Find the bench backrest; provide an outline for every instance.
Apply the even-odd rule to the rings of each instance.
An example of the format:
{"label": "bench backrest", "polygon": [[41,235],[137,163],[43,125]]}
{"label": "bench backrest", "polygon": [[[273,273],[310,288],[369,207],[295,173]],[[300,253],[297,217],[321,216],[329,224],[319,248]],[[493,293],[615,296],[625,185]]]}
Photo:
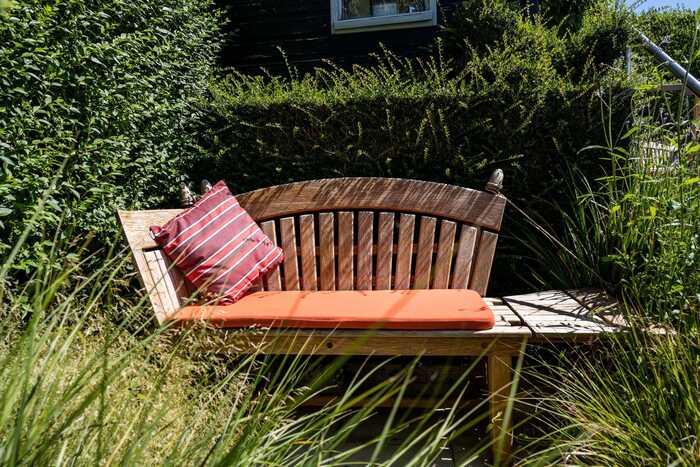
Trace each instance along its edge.
{"label": "bench backrest", "polygon": [[[485,296],[506,200],[499,192],[503,174],[498,170],[490,180],[486,192],[438,183],[391,178],[347,178],[316,180],[269,187],[235,196],[240,203],[260,225],[264,232],[284,250],[285,258],[281,267],[256,285],[260,290],[349,290],[470,288]],[[150,237],[149,226],[163,224],[181,211],[180,209],[141,211],[120,211],[119,216],[141,277],[159,321],[185,304],[192,290]]]}

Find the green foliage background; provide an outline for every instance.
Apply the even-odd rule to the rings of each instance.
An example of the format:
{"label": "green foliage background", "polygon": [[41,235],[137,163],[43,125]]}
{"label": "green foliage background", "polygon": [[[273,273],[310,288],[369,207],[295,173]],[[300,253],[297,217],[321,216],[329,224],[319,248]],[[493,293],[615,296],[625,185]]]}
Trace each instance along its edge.
{"label": "green foliage background", "polygon": [[31,270],[50,246],[54,231],[64,215],[60,232],[95,232],[107,243],[116,233],[115,211],[117,207],[146,207],[169,203],[183,175],[182,167],[194,152],[194,134],[190,127],[201,117],[201,99],[205,98],[217,51],[218,19],[209,0],[141,0],[137,1],[30,0],[14,2],[0,19],[0,216],[0,253],[13,245],[33,209],[56,177],[55,189],[49,194],[41,222],[16,268]]}
{"label": "green foliage background", "polygon": [[[29,271],[47,258],[56,230],[64,242],[90,232],[99,236],[95,246],[110,246],[118,230],[114,217],[116,208],[173,207],[179,182],[225,178],[235,192],[292,181],[324,177],[367,175],[419,178],[480,188],[495,167],[506,170],[506,195],[521,206],[540,213],[556,227],[562,219],[548,201],[569,199],[569,171],[577,169],[594,179],[604,172],[603,152],[579,152],[582,147],[602,142],[606,128],[623,129],[629,106],[620,60],[635,19],[626,9],[598,0],[546,4],[538,16],[523,15],[518,2],[466,0],[452,22],[441,30],[433,59],[407,61],[385,52],[374,66],[339,69],[331,64],[303,77],[291,69],[288,76],[244,76],[233,71],[221,79],[216,64],[220,19],[209,1],[46,1],[11,2],[0,23],[0,250],[6,253],[55,178],[40,220],[14,268]],[[495,273],[511,279],[523,253],[510,238],[520,235],[508,220]],[[688,12],[654,13],[641,16],[641,27],[668,28],[676,19],[677,34],[685,34]],[[601,118],[601,89],[614,112],[609,120]]]}
{"label": "green foliage background", "polygon": [[[675,124],[659,126],[657,118],[632,118],[628,139],[619,137],[630,106],[647,111],[651,106],[635,104],[618,72],[619,60],[634,22],[655,40],[671,33],[670,54],[685,57],[695,28],[690,11],[651,12],[637,19],[603,1],[544,2],[542,17],[524,18],[511,1],[468,0],[456,22],[443,31],[442,53],[420,64],[384,55],[376,67],[341,70],[331,66],[306,77],[215,76],[218,20],[208,0],[0,1],[0,314],[0,393],[0,456],[4,464],[108,461],[125,464],[176,463],[300,464],[330,459],[343,463],[353,452],[339,448],[358,423],[414,379],[412,363],[368,392],[356,384],[374,371],[365,369],[345,390],[345,401],[359,399],[364,404],[350,413],[342,401],[300,417],[296,407],[324,386],[345,361],[335,360],[327,371],[299,357],[284,371],[251,356],[221,353],[226,344],[210,334],[154,334],[148,305],[134,306],[134,294],[119,293],[128,257],[115,253],[98,256],[91,273],[64,254],[88,233],[98,233],[100,246],[114,243],[116,207],[173,206],[177,181],[225,177],[236,191],[307,178],[348,175],[384,175],[422,178],[479,187],[494,167],[506,168],[506,195],[553,225],[561,243],[550,243],[529,226],[515,230],[516,213],[509,212],[495,274],[511,278],[518,273],[539,279],[541,287],[575,287],[592,283],[616,292],[635,332],[614,334],[615,346],[585,347],[559,370],[546,363],[533,370],[537,393],[523,401],[527,417],[540,410],[543,450],[523,459],[523,465],[578,464],[603,465],[698,465],[698,400],[700,197],[697,161],[700,145],[685,139],[687,118],[675,114]],[[446,442],[479,420],[479,405],[463,416],[440,410],[446,421],[435,420],[430,411],[417,421],[408,410],[365,446],[376,451],[396,431],[416,462],[433,463]],[[680,162],[673,170],[656,172],[627,163],[641,154],[639,142],[660,140],[677,145]],[[17,261],[6,256],[36,211],[39,217]],[[676,334],[646,335],[648,319],[676,326]],[[34,273],[20,275],[22,287],[4,282],[8,268]],[[534,276],[520,257],[529,253],[543,273]],[[637,54],[640,71],[657,65]],[[590,143],[605,145],[603,151],[578,151]],[[310,384],[300,377],[309,373],[323,375]],[[519,248],[513,238],[529,230]],[[452,380],[456,393],[468,386]],[[573,181],[583,184],[577,199]],[[515,292],[500,276],[500,287]],[[592,180],[608,167],[606,178]]]}
{"label": "green foliage background", "polygon": [[[700,65],[696,59],[692,60],[692,54],[689,53],[693,40],[696,28],[696,14],[691,10],[682,8],[674,9],[654,9],[643,12],[636,19],[637,28],[666,51],[670,56],[696,76],[700,75]],[[639,67],[659,66],[649,55],[640,50],[634,55]],[[637,52],[638,47],[634,46]]]}
{"label": "green foliage background", "polygon": [[[250,76],[233,72],[212,85],[211,120],[202,131],[202,145],[208,149],[189,171],[193,178],[225,178],[234,191],[241,192],[265,186],[315,178],[346,176],[384,176],[423,179],[481,188],[494,168],[505,169],[505,195],[526,209],[540,211],[555,226],[561,217],[546,201],[569,198],[568,171],[578,169],[592,178],[602,175],[605,163],[597,151],[579,152],[581,148],[602,141],[606,127],[622,128],[629,111],[624,78],[618,70],[629,30],[629,13],[596,1],[579,20],[577,30],[564,29],[561,18],[525,17],[512,3],[470,0],[442,33],[433,58],[420,61],[402,59],[386,51],[376,58],[376,65],[342,69],[331,65],[300,77],[293,68],[287,76]],[[519,236],[509,211],[490,292],[511,291],[520,286],[513,281],[523,253],[514,237]],[[616,109],[611,121],[601,118],[601,89],[615,89],[611,104]]]}

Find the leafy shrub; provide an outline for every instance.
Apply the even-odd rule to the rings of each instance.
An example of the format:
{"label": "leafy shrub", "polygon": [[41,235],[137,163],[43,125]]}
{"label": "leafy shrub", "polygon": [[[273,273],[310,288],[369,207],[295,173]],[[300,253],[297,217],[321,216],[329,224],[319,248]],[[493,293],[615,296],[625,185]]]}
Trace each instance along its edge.
{"label": "leafy shrub", "polygon": [[237,192],[278,183],[322,177],[368,175],[421,178],[478,187],[495,167],[506,167],[509,195],[524,202],[561,189],[560,171],[569,164],[594,169],[597,163],[595,154],[584,160],[577,151],[603,135],[598,115],[599,99],[589,83],[584,87],[567,82],[555,69],[549,40],[532,41],[523,34],[523,40],[503,49],[496,49],[461,69],[437,60],[421,62],[398,58],[387,51],[376,67],[354,66],[351,72],[337,68],[320,69],[299,79],[242,75],[235,72],[213,85],[213,120],[204,140],[213,155],[197,160],[192,169],[200,176],[223,175]]}
{"label": "leafy shrub", "polygon": [[[607,142],[609,166],[606,176],[600,179],[600,186],[576,176],[570,182],[581,187],[575,209],[565,211],[564,218],[566,229],[562,238],[568,250],[553,247],[549,242],[528,241],[538,262],[537,270],[546,271],[541,281],[549,286],[571,287],[595,283],[613,292],[644,317],[681,326],[696,322],[700,301],[700,183],[697,154],[700,150],[700,145],[689,136],[687,116],[675,114],[674,121],[662,125],[658,124],[658,112],[664,110],[665,99],[638,92],[632,117],[634,125],[626,134],[631,143],[621,147],[608,135]],[[653,160],[648,147],[661,144],[674,149],[662,152]],[[663,113],[673,116],[676,103],[671,101]]]}
{"label": "leafy shrub", "polygon": [[[700,63],[687,53],[694,43],[696,48],[700,43],[696,38],[696,14],[692,10],[683,8],[675,8],[673,9],[651,9],[640,14],[635,19],[637,28],[663,49],[675,60],[687,69],[697,77],[700,73]],[[659,63],[652,56],[640,48],[635,55],[635,61],[642,67],[650,66],[657,67]]]}
{"label": "leafy shrub", "polygon": [[[67,0],[63,1],[29,0],[13,3],[0,19],[0,160],[3,168],[0,178],[0,252],[13,244],[32,210],[43,194],[47,195],[42,226],[33,231],[31,245],[22,255],[27,261],[12,266],[28,270],[51,244],[43,238],[44,232],[52,232],[64,215],[63,225],[75,226],[75,233],[88,230],[98,232],[105,241],[117,231],[114,215],[116,207],[153,206],[173,197],[182,173],[179,168],[195,150],[191,127],[200,117],[198,101],[204,96],[217,50],[217,17],[209,0],[141,0],[132,2]],[[47,192],[55,177],[55,188]]]}
{"label": "leafy shrub", "polygon": [[587,9],[580,19],[580,24],[577,29],[569,33],[565,49],[566,65],[570,70],[577,70],[571,77],[574,81],[584,81],[592,76],[606,73],[611,66],[616,66],[621,60],[632,35],[631,28],[633,21],[633,15],[626,7],[617,5],[613,8],[606,2],[597,1]]}
{"label": "leafy shrub", "polygon": [[[502,167],[506,173],[506,194],[517,203],[537,211],[546,199],[564,198],[568,181],[563,175],[573,166],[593,177],[603,174],[595,152],[580,154],[578,150],[603,138],[597,90],[601,80],[575,83],[568,78],[562,41],[543,22],[519,19],[514,26],[516,32],[459,66],[439,53],[436,59],[419,61],[398,58],[388,52],[377,58],[378,66],[354,66],[350,71],[331,66],[300,77],[250,76],[234,72],[212,86],[213,113],[202,143],[212,153],[194,162],[191,172],[195,178],[224,177],[236,192],[282,183],[326,177],[353,176],[382,176],[416,178],[481,188],[492,170]],[[493,269],[504,277],[490,291],[513,289],[510,254],[518,254],[506,238],[501,262]],[[621,112],[613,118],[620,126],[625,116],[625,93],[618,94]],[[558,219],[557,212],[547,211],[548,219]]]}
{"label": "leafy shrub", "polygon": [[608,5],[607,1],[604,3],[599,0],[571,0],[569,1],[551,1],[541,2],[541,14],[553,25],[559,26],[563,31],[576,30],[580,28],[582,22],[589,12],[591,7],[603,5]]}
{"label": "leafy shrub", "polygon": [[505,0],[494,1],[476,0],[465,0],[456,10],[453,16],[443,29],[442,36],[450,54],[455,55],[462,53],[467,49],[471,49],[475,52],[480,53],[495,45],[502,40],[505,35],[513,32],[517,25],[520,13],[513,3]]}
{"label": "leafy shrub", "polygon": [[[632,12],[628,7],[603,0],[586,0],[567,2],[543,2],[540,13],[536,15],[524,15],[520,2],[506,1],[466,0],[443,30],[442,34],[448,54],[459,63],[466,61],[482,59],[494,51],[531,51],[551,58],[553,65],[561,76],[572,82],[594,82],[609,71],[609,67],[622,57],[627,43],[632,22]],[[509,60],[512,56],[506,55],[501,60]],[[519,57],[527,59],[527,53]]]}
{"label": "leafy shrub", "polygon": [[[278,183],[321,177],[364,175],[411,177],[480,187],[493,168],[506,167],[509,197],[528,204],[542,197],[550,198],[562,193],[566,182],[561,176],[565,168],[574,165],[593,175],[599,172],[596,154],[579,155],[577,150],[603,138],[596,92],[608,73],[584,73],[585,64],[593,60],[581,47],[578,63],[569,58],[573,34],[560,34],[558,27],[547,25],[547,18],[523,18],[516,2],[471,0],[464,3],[459,18],[438,44],[436,58],[420,61],[401,59],[385,51],[373,67],[357,66],[348,71],[331,65],[300,77],[291,69],[288,78],[277,76],[250,76],[235,72],[213,85],[213,114],[203,142],[213,156],[207,155],[193,164],[193,174],[209,177],[223,175],[237,191]],[[582,37],[594,36],[594,23],[604,17],[607,30],[625,25],[614,11],[605,10],[606,3],[598,2],[586,11]],[[462,49],[465,54],[456,60],[453,51],[444,52],[444,47]],[[615,42],[615,50],[622,54],[622,44]]]}
{"label": "leafy shrub", "polygon": [[595,351],[579,349],[574,356],[560,361],[561,366],[549,374],[529,372],[540,392],[554,392],[553,396],[537,399],[537,409],[541,410],[544,421],[539,451],[522,460],[522,465],[593,465],[656,466],[661,465],[698,466],[698,437],[700,433],[700,400],[697,388],[700,383],[700,373],[697,366],[700,359],[700,339],[697,333],[662,336],[645,335],[640,330],[632,333],[609,338],[603,348]]}

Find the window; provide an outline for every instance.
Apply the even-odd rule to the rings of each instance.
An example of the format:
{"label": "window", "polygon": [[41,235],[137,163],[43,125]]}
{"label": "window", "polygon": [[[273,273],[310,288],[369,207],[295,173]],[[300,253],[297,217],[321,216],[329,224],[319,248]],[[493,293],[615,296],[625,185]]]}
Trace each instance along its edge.
{"label": "window", "polygon": [[411,28],[415,27],[432,26],[437,24],[437,13],[436,0],[331,0],[332,32],[335,34],[386,29]]}

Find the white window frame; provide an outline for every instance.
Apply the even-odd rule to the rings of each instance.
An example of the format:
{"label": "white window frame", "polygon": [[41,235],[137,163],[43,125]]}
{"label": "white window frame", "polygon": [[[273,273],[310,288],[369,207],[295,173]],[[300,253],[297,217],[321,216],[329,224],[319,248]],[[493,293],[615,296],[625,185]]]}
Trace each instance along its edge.
{"label": "white window frame", "polygon": [[412,13],[404,13],[392,15],[345,19],[340,18],[342,10],[342,0],[330,0],[331,4],[331,24],[332,34],[341,34],[382,30],[412,28],[433,26],[437,25],[437,0],[427,0],[428,5],[428,9],[424,11]]}

